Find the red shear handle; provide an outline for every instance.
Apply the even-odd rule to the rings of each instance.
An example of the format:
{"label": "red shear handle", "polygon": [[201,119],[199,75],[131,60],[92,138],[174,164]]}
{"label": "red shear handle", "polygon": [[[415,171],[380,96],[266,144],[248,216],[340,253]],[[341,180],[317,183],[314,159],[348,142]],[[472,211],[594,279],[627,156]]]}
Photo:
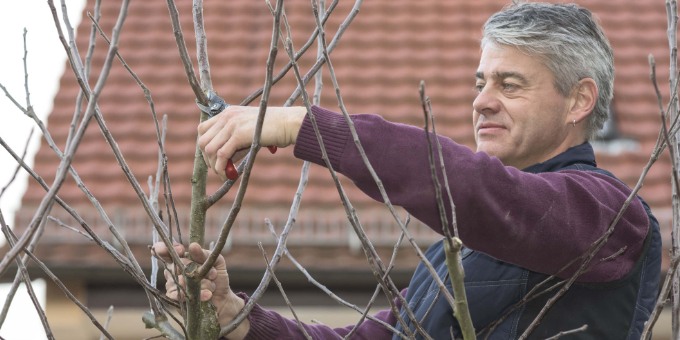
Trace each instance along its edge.
{"label": "red shear handle", "polygon": [[233,181],[237,179],[238,177],[238,172],[233,163],[232,159],[230,158],[229,158],[225,169],[226,175],[228,179]]}

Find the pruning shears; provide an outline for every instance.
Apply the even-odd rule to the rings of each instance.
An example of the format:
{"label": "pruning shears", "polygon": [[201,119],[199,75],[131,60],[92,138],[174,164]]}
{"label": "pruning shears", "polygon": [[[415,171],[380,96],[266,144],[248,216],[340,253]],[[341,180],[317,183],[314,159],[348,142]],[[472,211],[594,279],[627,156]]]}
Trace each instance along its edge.
{"label": "pruning shears", "polygon": [[[209,106],[203,105],[197,101],[196,102],[198,107],[211,118],[216,116],[229,106],[226,102],[213,91],[209,91],[207,95],[209,102]],[[233,163],[232,158],[229,158],[226,165],[225,172],[228,179],[233,181],[238,178],[238,172],[235,167]],[[266,146],[273,155],[277,150],[277,146]]]}

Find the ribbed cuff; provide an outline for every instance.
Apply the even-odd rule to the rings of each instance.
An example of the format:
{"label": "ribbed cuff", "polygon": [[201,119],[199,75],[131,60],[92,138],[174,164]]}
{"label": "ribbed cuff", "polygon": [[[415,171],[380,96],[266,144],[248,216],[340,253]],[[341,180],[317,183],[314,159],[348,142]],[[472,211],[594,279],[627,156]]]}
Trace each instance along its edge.
{"label": "ribbed cuff", "polygon": [[[350,132],[349,127],[342,114],[316,106],[311,106],[311,112],[313,114],[329,159],[333,169],[338,170],[342,156],[343,155]],[[304,119],[303,123],[298,133],[294,150],[294,156],[300,159],[324,166],[326,165],[323,159],[322,154],[311,120],[308,115]]]}
{"label": "ribbed cuff", "polygon": [[[248,315],[248,319],[250,323],[250,328],[244,339],[245,340],[256,340],[275,339],[278,332],[278,320],[266,310],[262,308],[259,304],[255,304],[253,308]],[[244,299],[247,304],[249,298],[247,294],[241,292],[236,294],[238,296]]]}

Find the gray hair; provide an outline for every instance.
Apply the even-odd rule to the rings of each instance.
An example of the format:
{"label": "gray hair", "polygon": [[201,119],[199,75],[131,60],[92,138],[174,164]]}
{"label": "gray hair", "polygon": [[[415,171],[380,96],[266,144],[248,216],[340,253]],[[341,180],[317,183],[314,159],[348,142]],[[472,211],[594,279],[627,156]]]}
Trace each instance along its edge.
{"label": "gray hair", "polygon": [[554,85],[557,91],[567,97],[571,90],[581,79],[592,78],[596,83],[599,93],[594,109],[586,121],[586,140],[594,139],[608,117],[609,106],[613,96],[613,83],[614,77],[613,54],[609,43],[597,21],[590,11],[575,4],[556,4],[516,2],[513,3],[489,18],[483,28],[482,48],[489,44],[515,46],[527,54],[540,58],[544,64],[554,75]]}

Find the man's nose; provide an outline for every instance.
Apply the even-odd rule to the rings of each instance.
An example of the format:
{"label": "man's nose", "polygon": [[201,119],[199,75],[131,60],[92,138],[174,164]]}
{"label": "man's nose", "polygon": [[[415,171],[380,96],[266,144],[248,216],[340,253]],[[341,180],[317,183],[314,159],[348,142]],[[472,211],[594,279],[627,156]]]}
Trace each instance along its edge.
{"label": "man's nose", "polygon": [[487,113],[487,114],[500,112],[501,107],[501,103],[498,97],[499,93],[489,86],[485,86],[482,90],[477,96],[473,103],[473,107],[475,111],[481,114]]}

